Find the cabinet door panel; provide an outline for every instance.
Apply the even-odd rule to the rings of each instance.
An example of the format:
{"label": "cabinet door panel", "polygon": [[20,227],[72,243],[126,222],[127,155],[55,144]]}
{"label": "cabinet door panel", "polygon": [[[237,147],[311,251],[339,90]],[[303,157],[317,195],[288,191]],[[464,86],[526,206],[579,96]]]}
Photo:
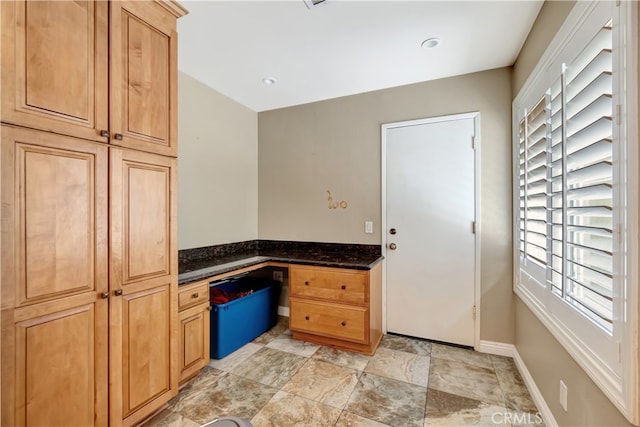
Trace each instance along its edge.
{"label": "cabinet door panel", "polygon": [[10,193],[5,195],[11,217],[3,231],[3,238],[9,239],[8,251],[3,251],[3,265],[16,267],[9,274],[7,283],[15,283],[14,295],[7,294],[8,289],[3,289],[3,297],[13,299],[18,306],[85,292],[101,292],[107,290],[107,215],[107,148],[98,144],[81,141],[58,135],[4,126],[2,130],[3,168],[3,185]]}
{"label": "cabinet door panel", "polygon": [[209,307],[208,303],[184,311],[180,313],[180,339],[179,337],[180,349],[179,362],[181,375],[180,376],[180,381],[184,381],[192,376],[196,373],[209,362],[210,324]]}
{"label": "cabinet door panel", "polygon": [[144,419],[177,393],[179,370],[177,366],[177,262],[176,189],[175,158],[112,147],[110,151],[110,216],[111,260],[110,288],[112,295],[110,309],[111,332],[110,341],[111,348],[110,359],[111,372],[110,415],[111,422],[132,425]]}
{"label": "cabinet door panel", "polygon": [[107,60],[107,3],[103,1],[94,2],[90,1],[17,1],[13,2],[2,2],[2,87],[2,121],[103,142],[108,140],[100,135],[100,130],[107,130],[108,99]]}
{"label": "cabinet door panel", "polygon": [[105,299],[97,302],[19,322],[15,326],[16,350],[16,379],[15,424],[21,426],[105,425],[107,421],[107,303]]}
{"label": "cabinet door panel", "polygon": [[128,415],[149,401],[169,391],[171,387],[169,367],[170,355],[170,298],[169,285],[123,297],[123,352],[124,356],[123,363],[124,378],[127,383],[124,389],[124,416]]}
{"label": "cabinet door panel", "polygon": [[176,83],[177,75],[177,35],[175,31],[175,16],[156,3],[146,3],[142,6],[135,2],[119,2],[111,6],[112,31],[110,35],[111,39],[111,79],[112,83],[111,102],[111,127],[113,135],[118,134],[122,135],[122,139],[113,139],[110,143],[166,155],[177,156],[175,118],[177,95]]}
{"label": "cabinet door panel", "polygon": [[111,208],[113,272],[123,286],[138,281],[177,273],[175,265],[176,259],[175,237],[176,217],[176,190],[175,159],[134,151],[111,148]]}

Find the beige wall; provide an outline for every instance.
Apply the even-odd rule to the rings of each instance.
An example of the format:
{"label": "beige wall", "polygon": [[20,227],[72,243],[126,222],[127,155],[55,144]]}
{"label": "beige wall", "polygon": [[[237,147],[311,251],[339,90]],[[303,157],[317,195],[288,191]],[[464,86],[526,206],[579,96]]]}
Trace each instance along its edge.
{"label": "beige wall", "polygon": [[[560,426],[631,426],[623,416],[546,328],[520,299],[516,297],[515,336],[515,345],[554,416]],[[513,80],[514,98],[563,22],[573,6],[575,2],[550,2],[546,1],[514,67]],[[568,389],[568,412],[564,411],[559,403],[559,380],[564,381]]]}
{"label": "beige wall", "polygon": [[179,249],[183,249],[257,239],[258,190],[257,183],[257,113],[226,97],[184,73],[179,72],[178,120],[179,138],[178,176],[179,181],[178,218]]}
{"label": "beige wall", "polygon": [[[381,240],[380,220],[381,186],[380,125],[386,123],[475,111],[481,112],[481,194],[480,201],[482,213],[481,316],[481,339],[511,343],[513,339],[513,295],[511,290],[512,258],[510,109],[511,101],[511,72],[509,67],[477,73],[383,90],[288,108],[259,113],[259,239],[272,239],[380,244]],[[331,190],[334,199],[348,201],[347,209],[328,210],[327,190]],[[374,220],[374,234],[364,234],[364,220]]]}
{"label": "beige wall", "polygon": [[561,0],[563,1],[545,1],[516,61],[513,68],[512,90],[514,98],[536,65],[539,59],[553,38],[575,4],[575,1]]}

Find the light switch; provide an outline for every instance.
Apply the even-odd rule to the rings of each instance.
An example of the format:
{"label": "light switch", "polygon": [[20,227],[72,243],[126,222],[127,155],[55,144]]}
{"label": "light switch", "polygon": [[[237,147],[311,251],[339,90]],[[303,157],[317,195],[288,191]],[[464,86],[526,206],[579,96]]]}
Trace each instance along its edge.
{"label": "light switch", "polygon": [[373,232],[373,221],[365,221],[365,233],[372,234]]}

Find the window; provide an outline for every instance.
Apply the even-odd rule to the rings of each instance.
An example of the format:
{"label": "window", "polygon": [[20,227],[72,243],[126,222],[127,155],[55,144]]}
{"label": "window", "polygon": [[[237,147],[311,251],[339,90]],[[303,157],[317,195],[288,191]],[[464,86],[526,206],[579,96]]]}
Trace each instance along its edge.
{"label": "window", "polygon": [[633,422],[638,423],[637,392],[638,371],[636,354],[637,304],[637,246],[637,223],[629,222],[628,218],[637,218],[637,190],[627,184],[629,177],[638,172],[637,156],[628,156],[629,147],[637,146],[637,133],[629,135],[629,123],[625,116],[636,109],[637,99],[627,100],[627,93],[634,93],[637,83],[637,66],[634,61],[637,37],[633,30],[637,12],[631,3],[603,2],[578,3],[514,102],[514,196],[516,205],[515,232],[515,291],[624,414]]}

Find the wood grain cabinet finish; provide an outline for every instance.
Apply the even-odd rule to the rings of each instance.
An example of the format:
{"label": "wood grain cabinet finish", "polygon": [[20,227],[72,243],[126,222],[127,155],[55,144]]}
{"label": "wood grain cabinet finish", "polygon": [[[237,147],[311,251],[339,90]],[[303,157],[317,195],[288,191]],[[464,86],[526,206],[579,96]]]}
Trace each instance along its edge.
{"label": "wood grain cabinet finish", "polygon": [[110,370],[111,386],[110,395],[111,421],[120,420],[125,425],[135,424],[177,394],[178,384],[177,349],[177,188],[176,159],[133,150],[110,148],[110,229],[111,247],[110,270],[110,288],[113,294],[110,306]]}
{"label": "wood grain cabinet finish", "polygon": [[210,357],[210,321],[209,284],[208,280],[190,285],[185,285],[179,289],[179,350],[180,384],[199,373],[201,369],[209,363]]}
{"label": "wood grain cabinet finish", "polygon": [[111,92],[110,93],[112,144],[170,156],[177,156],[177,125],[175,112],[177,108],[177,45],[176,18],[182,11],[168,7],[170,3],[155,3],[135,1],[119,1],[111,4],[110,63]]}
{"label": "wood grain cabinet finish", "polygon": [[291,265],[289,270],[290,286],[290,325],[294,338],[368,354],[374,354],[382,335],[381,308],[381,268],[379,263],[370,270],[356,270],[309,266]]}
{"label": "wood grain cabinet finish", "polygon": [[0,2],[2,30],[2,122],[103,142],[109,141],[100,132],[108,129],[108,3],[104,1],[33,1],[20,0]]}
{"label": "wood grain cabinet finish", "polygon": [[2,125],[2,231],[2,349],[1,353],[2,379],[2,425],[20,426],[33,425],[104,425],[107,421],[108,300],[103,297],[108,290],[107,239],[107,148],[103,145],[55,134]]}
{"label": "wood grain cabinet finish", "polygon": [[144,420],[178,392],[178,345],[176,198],[177,110],[176,19],[187,12],[173,0],[135,1],[14,1],[0,1],[1,45],[1,181],[2,189],[0,321],[2,326],[1,371],[1,425],[133,425]]}

